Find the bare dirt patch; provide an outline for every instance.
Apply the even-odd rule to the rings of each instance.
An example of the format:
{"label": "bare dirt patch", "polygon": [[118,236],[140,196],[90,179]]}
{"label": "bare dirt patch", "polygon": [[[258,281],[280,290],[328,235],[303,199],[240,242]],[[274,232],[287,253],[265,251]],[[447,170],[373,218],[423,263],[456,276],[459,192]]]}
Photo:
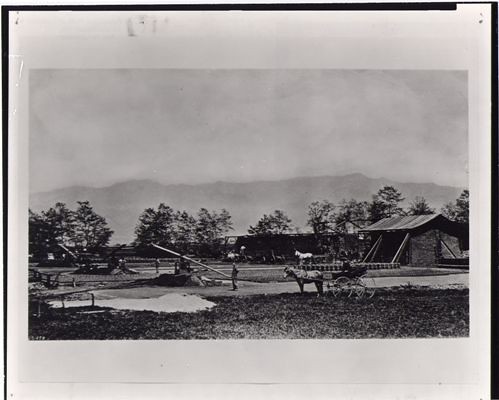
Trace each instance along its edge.
{"label": "bare dirt patch", "polygon": [[[120,310],[147,311],[160,312],[194,312],[211,308],[215,303],[194,295],[175,293],[168,293],[158,297],[140,298],[120,297],[100,298],[95,302],[101,307],[110,308]],[[64,302],[64,306],[68,308],[89,306],[89,300],[81,300],[70,300]],[[48,304],[56,308],[62,308],[62,301],[52,300]]]}

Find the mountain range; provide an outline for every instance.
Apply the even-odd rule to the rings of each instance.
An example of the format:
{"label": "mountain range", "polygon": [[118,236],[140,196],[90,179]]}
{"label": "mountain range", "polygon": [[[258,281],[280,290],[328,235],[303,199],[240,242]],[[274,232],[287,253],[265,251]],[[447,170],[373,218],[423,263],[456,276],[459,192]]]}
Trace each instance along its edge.
{"label": "mountain range", "polygon": [[358,173],[340,176],[300,177],[275,181],[257,181],[242,183],[220,182],[190,185],[186,184],[163,184],[149,180],[131,180],[99,188],[77,186],[30,194],[30,208],[37,212],[50,208],[57,202],[64,202],[70,209],[75,209],[77,201],[89,200],[96,212],[105,217],[113,232],[112,243],[130,243],[134,237],[134,230],[139,216],[146,207],[156,207],[162,202],[177,210],[185,210],[193,214],[202,207],[212,210],[227,209],[232,217],[234,228],[233,234],[245,234],[250,224],[254,225],[264,213],[268,214],[277,209],[285,211],[295,225],[306,231],[306,207],[313,201],[326,199],[338,204],[342,199],[370,200],[375,193],[385,185],[391,185],[400,191],[405,199],[402,205],[406,206],[417,196],[423,196],[431,206],[438,211],[446,202],[455,201],[464,188],[437,185],[433,183],[417,183],[397,182],[383,178],[371,178]]}

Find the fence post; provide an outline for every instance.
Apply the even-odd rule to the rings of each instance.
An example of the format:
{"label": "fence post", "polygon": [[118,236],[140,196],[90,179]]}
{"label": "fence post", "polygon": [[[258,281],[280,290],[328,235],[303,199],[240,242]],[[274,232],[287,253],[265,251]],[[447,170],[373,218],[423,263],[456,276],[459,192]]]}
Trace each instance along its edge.
{"label": "fence post", "polygon": [[91,306],[94,307],[95,303],[95,297],[93,293],[89,293],[91,294],[91,299],[92,303]]}
{"label": "fence post", "polygon": [[64,298],[64,297],[62,294],[61,297],[62,309],[65,309]]}

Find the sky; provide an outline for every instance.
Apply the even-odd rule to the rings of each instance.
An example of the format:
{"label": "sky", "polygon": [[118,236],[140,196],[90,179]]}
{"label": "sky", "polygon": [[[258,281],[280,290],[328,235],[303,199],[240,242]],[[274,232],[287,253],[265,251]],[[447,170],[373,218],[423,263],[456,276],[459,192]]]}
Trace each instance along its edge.
{"label": "sky", "polygon": [[193,184],[220,181],[243,182],[258,180],[276,180],[302,176],[338,175],[361,173],[374,178],[382,177],[405,182],[424,182],[463,187],[467,186],[468,118],[467,75],[466,71],[312,70],[265,70],[113,69],[91,70],[40,69],[30,71],[30,193],[77,185],[101,187],[132,179],[151,179],[165,184],[174,183]]}

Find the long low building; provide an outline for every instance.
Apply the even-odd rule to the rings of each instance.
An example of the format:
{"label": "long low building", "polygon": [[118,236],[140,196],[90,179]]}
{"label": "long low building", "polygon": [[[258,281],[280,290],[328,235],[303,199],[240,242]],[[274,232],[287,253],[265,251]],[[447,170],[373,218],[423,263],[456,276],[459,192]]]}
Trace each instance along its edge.
{"label": "long low building", "polygon": [[469,225],[451,221],[439,213],[430,215],[400,216],[383,219],[359,231],[362,235],[369,235],[371,239],[371,246],[363,261],[368,262],[397,263],[411,266],[426,267],[445,264],[452,265],[467,264],[467,252],[469,244]]}
{"label": "long low building", "polygon": [[332,251],[340,252],[341,250],[346,251],[351,254],[358,253],[363,246],[359,241],[357,234],[349,233],[327,232],[328,233],[316,234],[311,233],[289,234],[245,235],[239,236],[228,236],[225,240],[225,246],[227,250],[238,252],[244,247],[245,255],[253,257],[271,259],[277,257],[283,257],[287,259],[294,258],[296,250],[304,253],[309,252],[315,255],[319,255],[328,253]]}

